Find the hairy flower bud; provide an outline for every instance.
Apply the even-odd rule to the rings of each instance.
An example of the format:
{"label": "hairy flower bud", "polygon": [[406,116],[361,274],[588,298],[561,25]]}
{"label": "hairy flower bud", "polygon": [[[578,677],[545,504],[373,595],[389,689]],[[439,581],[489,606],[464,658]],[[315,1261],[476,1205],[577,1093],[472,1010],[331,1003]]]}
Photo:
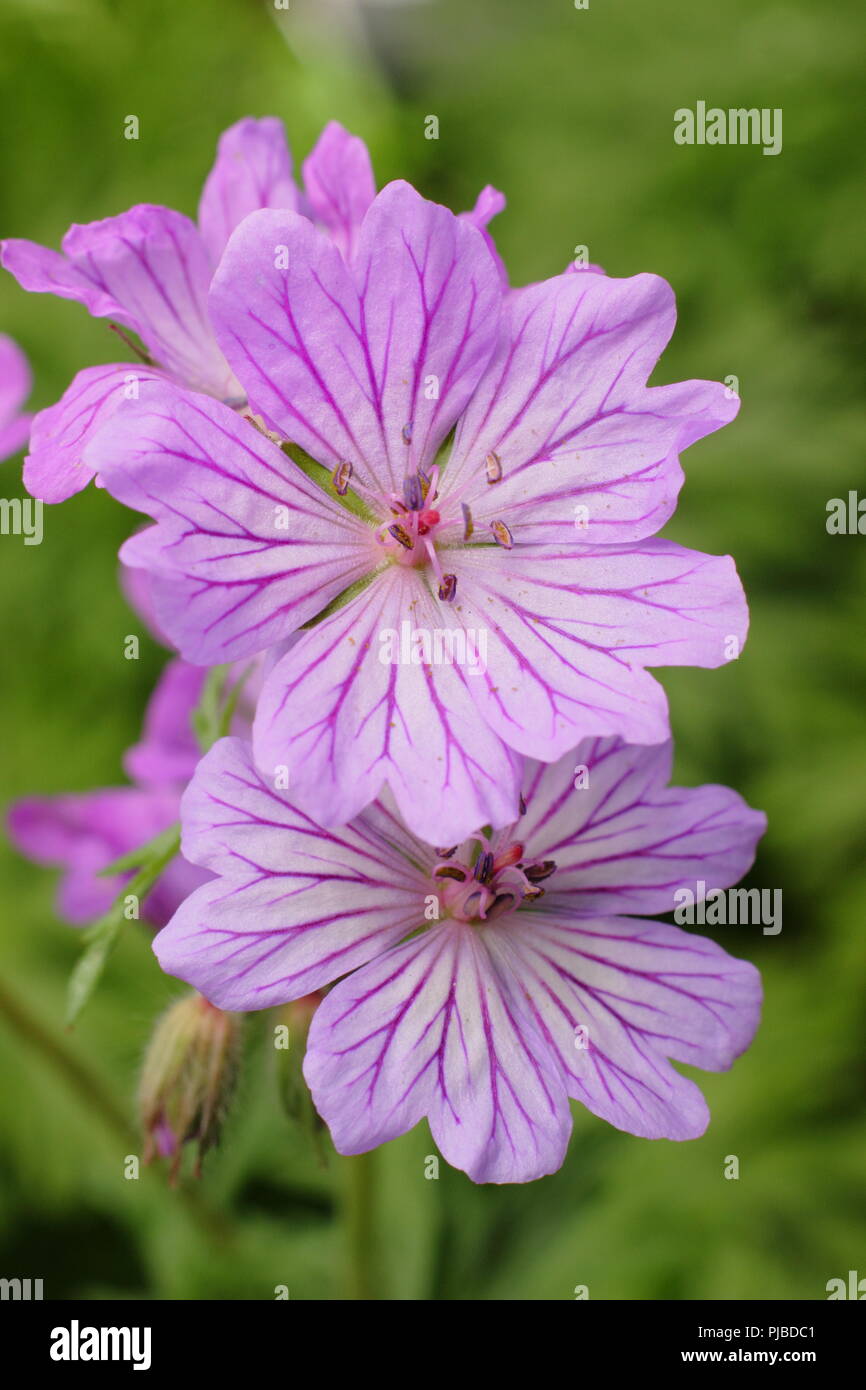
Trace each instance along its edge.
{"label": "hairy flower bud", "polygon": [[217,1143],[236,1080],[241,1045],[241,1016],[218,1009],[195,991],[174,1002],[158,1020],[147,1049],[139,1087],[139,1112],[146,1137],[145,1164],[156,1155],[172,1159],[170,1174],[173,1183],[179,1174],[184,1144],[191,1143],[198,1145],[194,1174],[200,1177],[203,1155]]}

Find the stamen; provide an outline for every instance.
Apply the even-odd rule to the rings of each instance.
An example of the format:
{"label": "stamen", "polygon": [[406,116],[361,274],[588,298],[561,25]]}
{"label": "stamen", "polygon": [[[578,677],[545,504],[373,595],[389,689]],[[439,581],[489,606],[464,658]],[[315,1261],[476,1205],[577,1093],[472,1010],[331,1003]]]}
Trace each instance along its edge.
{"label": "stamen", "polygon": [[523,845],[518,842],[513,844],[501,855],[496,858],[493,867],[494,873],[498,873],[503,869],[519,863],[523,856],[524,850]]}
{"label": "stamen", "polygon": [[349,484],[352,478],[353,470],[353,464],[349,461],[341,461],[335,468],[332,475],[332,483],[338,495],[345,496],[348,490]]}
{"label": "stamen", "polygon": [[417,474],[408,474],[403,481],[403,499],[408,510],[413,511],[421,511],[425,500],[421,482]]}
{"label": "stamen", "polygon": [[445,864],[438,866],[434,872],[434,877],[441,878],[450,878],[460,882],[466,882],[466,874],[464,870],[458,866]]}
{"label": "stamen", "polygon": [[453,602],[455,598],[457,589],[457,577],[452,573],[443,575],[438,591],[439,599],[444,602]]}
{"label": "stamen", "polygon": [[474,530],[474,525],[470,507],[466,504],[461,502],[461,507],[464,524],[463,538],[464,542],[468,542],[472,535]]}
{"label": "stamen", "polygon": [[519,899],[514,893],[507,891],[497,895],[486,914],[486,920],[494,919],[513,909],[518,906]]}
{"label": "stamen", "polygon": [[538,883],[549,877],[556,869],[556,862],[549,859],[538,864],[528,866],[524,870],[525,875],[528,880],[533,883]]}
{"label": "stamen", "polygon": [[476,863],[474,871],[474,877],[479,883],[484,884],[488,883],[491,879],[494,865],[494,857],[491,852],[487,851],[481,854]]}
{"label": "stamen", "polygon": [[261,434],[282,449],[285,442],[280,434],[268,428],[262,416],[254,414],[251,410],[247,409],[242,412],[242,417],[249,423]]}
{"label": "stamen", "polygon": [[450,859],[455,853],[460,846],[456,845],[446,849],[438,848],[436,851],[437,856],[442,859]]}
{"label": "stamen", "polygon": [[524,890],[523,896],[525,901],[533,901],[545,895],[545,889],[534,885],[529,885]]}
{"label": "stamen", "polygon": [[508,527],[501,520],[497,520],[490,523],[491,528],[494,538],[499,545],[508,550],[512,549],[513,545],[513,537]]}
{"label": "stamen", "polygon": [[390,535],[403,547],[408,550],[413,549],[414,545],[413,539],[409,532],[401,525],[394,523],[387,528]]}
{"label": "stamen", "polygon": [[501,461],[498,455],[494,452],[490,452],[486,457],[485,462],[487,478],[487,482],[491,485],[500,481],[503,475]]}
{"label": "stamen", "polygon": [[413,425],[411,421],[405,424],[402,428],[402,437],[403,441],[407,446],[411,443],[413,431]]}
{"label": "stamen", "polygon": [[527,808],[527,804],[524,797],[522,792],[519,797],[519,814],[522,816],[526,814]]}
{"label": "stamen", "polygon": [[424,500],[427,501],[428,495],[431,502],[438,496],[439,466],[435,464],[431,468],[429,476],[419,469],[418,474],[424,488]]}
{"label": "stamen", "polygon": [[484,917],[483,904],[487,895],[487,889],[481,888],[469,894],[464,901],[462,910],[467,920],[471,920],[477,917]]}

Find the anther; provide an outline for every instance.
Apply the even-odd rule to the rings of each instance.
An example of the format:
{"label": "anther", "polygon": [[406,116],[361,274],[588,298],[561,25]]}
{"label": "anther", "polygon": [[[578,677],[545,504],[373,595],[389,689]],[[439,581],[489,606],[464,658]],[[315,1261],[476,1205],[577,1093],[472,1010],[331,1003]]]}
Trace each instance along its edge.
{"label": "anther", "polygon": [[421,483],[417,474],[408,474],[403,481],[403,498],[408,511],[420,511],[424,503],[424,495]]}
{"label": "anther", "polygon": [[332,483],[338,495],[342,496],[346,495],[353,472],[353,464],[349,461],[342,461],[335,468],[332,475]]}
{"label": "anther", "polygon": [[402,526],[396,522],[388,527],[389,534],[402,546],[408,550],[413,549],[413,539],[409,532]]}
{"label": "anther", "polygon": [[513,537],[508,527],[501,520],[497,520],[490,523],[492,533],[497,543],[505,549],[510,550],[513,546]]}
{"label": "anther", "polygon": [[518,898],[514,893],[507,891],[497,895],[486,914],[486,920],[490,920],[500,916],[518,906]]}
{"label": "anther", "polygon": [[462,502],[461,507],[464,525],[463,536],[464,542],[468,542],[472,535],[474,530],[474,525],[470,507],[466,504]]}
{"label": "anther", "polygon": [[494,863],[494,855],[488,851],[484,851],[479,857],[475,865],[474,872],[474,876],[477,882],[484,884],[488,883],[492,875]]}
{"label": "anther", "polygon": [[412,422],[407,422],[402,428],[402,437],[404,444],[408,445],[411,443],[413,431],[413,427]]}
{"label": "anther", "polygon": [[466,878],[466,874],[464,870],[458,866],[445,864],[437,867],[433,876],[439,878],[448,878],[453,879],[459,882],[465,882]]}
{"label": "anther", "polygon": [[488,484],[494,484],[500,481],[502,477],[502,467],[500,458],[495,452],[491,452],[486,455],[485,463],[487,479]]}
{"label": "anther", "polygon": [[462,905],[462,912],[467,920],[471,920],[480,914],[485,896],[485,890],[478,889],[467,896]]}
{"label": "anther", "polygon": [[524,869],[525,877],[532,883],[538,883],[549,877],[556,869],[555,861],[547,860],[539,864],[531,865]]}
{"label": "anther", "polygon": [[444,602],[453,602],[456,595],[457,585],[457,577],[452,573],[447,574],[443,574],[441,583],[439,584],[438,593],[439,599]]}

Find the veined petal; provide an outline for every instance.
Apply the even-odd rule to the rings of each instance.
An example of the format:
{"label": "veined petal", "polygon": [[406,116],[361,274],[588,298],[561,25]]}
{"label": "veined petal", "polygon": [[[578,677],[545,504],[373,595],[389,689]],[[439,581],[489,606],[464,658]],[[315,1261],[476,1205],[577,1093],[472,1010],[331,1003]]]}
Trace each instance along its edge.
{"label": "veined petal", "polygon": [[459,923],[440,925],[391,951],[336,985],[316,1010],[309,1033],[303,1072],[340,1153],[361,1153],[408,1131],[426,1115],[435,1141],[445,1159],[478,1182],[525,1182],[557,1170],[564,1158],[572,1125],[561,1070],[517,995],[493,968],[483,935]]}
{"label": "veined petal", "polygon": [[84,304],[93,317],[113,317],[130,328],[135,328],[126,311],[107,289],[61,253],[26,239],[6,238],[0,244],[0,264],[12,274],[22,288],[29,292],[48,293]]}
{"label": "veined petal", "polygon": [[502,929],[486,928],[483,934],[501,979],[508,979],[514,1000],[524,1004],[563,1070],[569,1094],[614,1126],[647,1138],[690,1139],[704,1133],[710,1115],[698,1087],[675,1071],[668,1058],[712,1071],[726,1070],[751,1042],[759,1019],[761,998],[760,978],[753,965],[733,958],[713,942],[660,923],[617,917],[572,920],[562,912],[535,909],[515,914]]}
{"label": "veined petal", "polygon": [[257,409],[279,430],[330,469],[348,460],[368,485],[400,490],[406,472],[428,463],[465,406],[494,348],[501,293],[496,272],[478,230],[438,205],[426,201],[406,184],[394,183],[379,194],[364,219],[351,272],[330,239],[301,216],[267,211],[252,214],[232,237],[212,287],[210,305],[218,340]]}
{"label": "veined petal", "polygon": [[429,634],[460,626],[460,618],[435,598],[421,572],[394,565],[359,596],[304,635],[269,675],[262,692],[253,728],[257,764],[268,774],[284,763],[290,770],[290,795],[322,824],[342,824],[378,795],[386,781],[410,830],[434,844],[452,844],[484,824],[506,824],[516,817],[522,764],[478,714],[475,691],[485,685],[481,661],[473,674],[468,663],[437,661],[432,645],[429,664],[411,658],[411,629]]}
{"label": "veined petal", "polygon": [[121,363],[87,368],[77,374],[60,400],[34,416],[29,452],[24,464],[24,483],[31,495],[48,503],[58,503],[80,491],[95,475],[95,468],[89,463],[87,455],[88,446],[96,432],[125,400],[132,399],[144,380],[165,380],[163,374],[141,365]]}
{"label": "veined petal", "polygon": [[739,653],[748,623],[745,601],[732,560],[691,552],[668,541],[650,540],[639,546],[517,546],[509,552],[494,546],[474,546],[448,552],[447,566],[457,575],[461,621],[467,628],[489,629],[487,671],[473,688],[485,719],[513,749],[545,761],[556,759],[586,736],[620,736],[634,743],[657,743],[669,737],[664,691],[641,669],[644,665],[687,664],[718,666]]}
{"label": "veined petal", "polygon": [[544,905],[570,915],[651,914],[673,910],[675,891],[703,881],[709,891],[734,885],[752,865],[758,840],[766,828],[766,816],[751,809],[735,791],[715,784],[692,788],[668,787],[672,758],[671,743],[642,748],[615,740],[586,740],[558,763],[527,765],[523,793],[527,809],[518,826],[527,859],[554,860],[557,868]]}
{"label": "veined petal", "polygon": [[27,241],[8,240],[2,244],[2,262],[28,291],[53,293],[83,303],[94,317],[113,317],[140,336],[157,364],[185,384],[221,397],[237,396],[237,386],[215,343],[207,316],[207,294],[212,272],[209,258],[194,223],[180,213],[158,206],[142,204],[120,215],[85,225],[73,225],[64,238],[62,255]]}
{"label": "veined petal", "polygon": [[[507,298],[498,348],[460,423],[443,481],[447,492],[459,491],[481,524],[500,516],[527,541],[626,542],[654,535],[672,514],[683,478],[678,452],[735,417],[740,401],[718,383],[695,381],[648,389],[644,383],[670,336],[675,318],[674,295],[665,281],[647,274],[623,280],[591,276],[560,276],[515,292]],[[500,461],[503,477],[495,488],[487,487],[485,460],[492,452]]]}
{"label": "veined petal", "polygon": [[216,160],[204,186],[198,212],[199,229],[213,266],[217,265],[229,238],[234,230],[247,215],[261,207],[298,209],[299,197],[292,176],[292,162],[282,121],[274,117],[255,118],[245,117],[223,132],[219,139]]}
{"label": "veined petal", "polygon": [[259,1009],[302,996],[362,964],[422,924],[426,876],[405,859],[373,824],[363,820],[334,834],[321,829],[262,781],[253,767],[247,744],[232,738],[219,741],[202,760],[182,802],[183,852],[194,862],[221,875],[187,900],[153,945],[163,969],[191,983],[220,1008],[244,1010]]}
{"label": "veined petal", "polygon": [[218,402],[165,385],[145,384],[137,403],[129,403],[92,444],[92,458],[113,497],[154,517],[158,524],[131,538],[121,551],[124,563],[154,571],[152,590],[157,621],[188,661],[200,665],[216,664],[256,654],[288,636],[292,631],[312,618],[344,589],[371,569],[374,560],[369,528],[315,486],[283,452],[242,417]]}
{"label": "veined petal", "polygon": [[303,164],[305,190],[314,216],[328,231],[346,260],[350,260],[354,252],[360,227],[368,208],[376,196],[375,181],[368,150],[363,140],[351,134],[336,121],[329,121],[312,151]]}

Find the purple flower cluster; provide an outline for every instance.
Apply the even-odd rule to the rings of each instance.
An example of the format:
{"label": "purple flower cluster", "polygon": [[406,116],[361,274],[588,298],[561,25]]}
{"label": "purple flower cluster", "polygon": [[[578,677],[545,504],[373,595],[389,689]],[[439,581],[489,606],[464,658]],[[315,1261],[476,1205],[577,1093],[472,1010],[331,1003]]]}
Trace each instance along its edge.
{"label": "purple flower cluster", "polygon": [[[738,655],[747,629],[747,605],[731,558],[704,555],[657,536],[676,508],[682,450],[735,417],[738,399],[713,381],[646,385],[675,325],[673,292],[652,274],[617,280],[590,266],[514,290],[486,227],[505,199],[487,187],[472,212],[455,214],[397,181],[377,194],[366,146],[332,122],[305,163],[299,189],[279,123],[246,119],[224,134],[194,223],[172,210],[147,205],[67,233],[62,254],[22,241],[5,241],[1,260],[25,288],[74,299],[117,324],[142,360],[82,370],[61,401],[34,418],[24,481],[35,496],[60,502],[96,476],[116,499],[153,519],[120,553],[149,596],[156,628],[178,652],[153,700],[145,740],[126,760],[132,788],[17,806],[12,833],[26,854],[68,866],[63,911],[76,921],[99,912],[92,874],[127,846],[173,820],[182,788],[183,857],[172,866],[154,947],[161,965],[224,1010],[266,1009],[329,988],[310,1025],[304,1076],[341,1153],[363,1152],[427,1119],[444,1157],[478,1181],[525,1182],[562,1164],[571,1127],[569,1097],[618,1127],[646,1137],[694,1138],[709,1122],[702,1094],[671,1063],[723,1070],[748,1046],[759,1018],[758,973],[711,942],[657,921],[682,887],[728,888],[750,867],[765,819],[725,787],[669,788],[671,738],[665,694],[646,668],[668,665],[718,666]],[[254,710],[199,761],[188,724],[207,666],[255,661]]]}

